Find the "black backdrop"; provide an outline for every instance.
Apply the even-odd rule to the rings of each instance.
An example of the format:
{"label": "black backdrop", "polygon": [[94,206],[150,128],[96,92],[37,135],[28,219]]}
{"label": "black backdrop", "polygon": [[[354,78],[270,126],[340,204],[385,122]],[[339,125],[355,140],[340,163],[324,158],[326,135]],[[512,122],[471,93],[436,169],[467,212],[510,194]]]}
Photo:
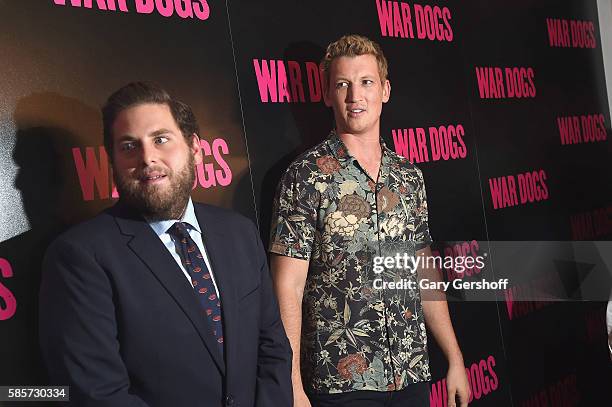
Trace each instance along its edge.
{"label": "black backdrop", "polygon": [[[84,1],[37,0],[24,2],[0,1],[0,60],[3,64],[0,95],[2,239],[0,248],[0,385],[44,384],[46,380],[38,352],[36,326],[39,263],[47,244],[58,232],[114,203],[110,173],[102,145],[99,107],[111,91],[132,80],[154,80],[193,107],[200,122],[207,158],[199,170],[194,199],[236,209],[255,220],[266,243],[275,186],[284,168],[299,153],[324,138],[333,125],[331,113],[320,100],[320,80],[315,68],[327,43],[346,33],[361,33],[380,43],[390,63],[391,100],[383,109],[381,135],[389,147],[410,156],[423,171],[427,187],[431,232],[441,253],[469,245],[476,255],[491,251],[491,241],[589,241],[610,239],[610,122],[595,1],[436,2],[346,1],[316,1],[176,0],[182,9],[208,4],[210,14],[183,18],[175,11],[168,17],[161,14],[168,1],[144,2],[161,5],[148,14],[137,11],[135,1]],[[609,405],[612,374],[607,353],[602,297],[586,302],[511,302],[506,292],[495,300],[450,302],[452,317],[468,370],[475,406]],[[432,381],[431,406],[443,405],[445,360],[431,339]],[[529,191],[533,202],[522,202],[517,184],[517,203],[493,192],[526,173],[538,174]],[[581,134],[578,142],[563,143],[558,118],[577,116]],[[515,73],[522,97],[511,96],[506,68]],[[466,279],[495,278],[494,262]],[[569,44],[550,31],[567,24]],[[597,136],[589,142],[582,119]]]}

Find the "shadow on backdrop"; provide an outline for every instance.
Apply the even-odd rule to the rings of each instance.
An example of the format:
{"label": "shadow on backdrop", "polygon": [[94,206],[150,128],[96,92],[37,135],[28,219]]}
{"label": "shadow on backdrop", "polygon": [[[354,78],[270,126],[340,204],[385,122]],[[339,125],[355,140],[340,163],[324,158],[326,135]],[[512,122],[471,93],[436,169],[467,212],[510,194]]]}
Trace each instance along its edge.
{"label": "shadow on backdrop", "polygon": [[11,318],[0,322],[3,333],[0,337],[0,347],[3,351],[0,385],[41,385],[47,382],[46,372],[41,359],[38,341],[38,295],[42,258],[47,247],[53,239],[70,225],[80,221],[85,214],[77,212],[78,205],[83,206],[79,185],[72,157],[72,148],[83,144],[82,140],[99,127],[99,111],[76,100],[52,93],[39,93],[25,97],[18,102],[13,119],[17,129],[15,136],[16,141],[12,156],[15,164],[19,169],[14,182],[21,195],[24,211],[30,225],[30,230],[0,243],[0,256],[9,262],[13,276],[2,282],[11,291],[17,302],[15,312]]}

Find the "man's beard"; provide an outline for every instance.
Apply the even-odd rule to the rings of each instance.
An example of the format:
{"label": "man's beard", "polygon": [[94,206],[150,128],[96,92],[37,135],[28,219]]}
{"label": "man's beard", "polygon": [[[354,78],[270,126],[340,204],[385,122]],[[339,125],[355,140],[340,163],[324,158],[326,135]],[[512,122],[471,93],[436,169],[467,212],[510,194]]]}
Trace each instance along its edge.
{"label": "man's beard", "polygon": [[[195,165],[194,158],[190,153],[188,162],[183,168],[175,172],[168,168],[164,169],[156,166],[134,172],[132,175],[125,176],[114,174],[115,183],[120,196],[121,201],[139,212],[149,220],[157,221],[161,220],[180,219],[185,209],[191,193],[195,179]],[[159,171],[164,173],[171,183],[164,187],[156,185],[147,186],[135,180],[140,179],[145,173]]]}

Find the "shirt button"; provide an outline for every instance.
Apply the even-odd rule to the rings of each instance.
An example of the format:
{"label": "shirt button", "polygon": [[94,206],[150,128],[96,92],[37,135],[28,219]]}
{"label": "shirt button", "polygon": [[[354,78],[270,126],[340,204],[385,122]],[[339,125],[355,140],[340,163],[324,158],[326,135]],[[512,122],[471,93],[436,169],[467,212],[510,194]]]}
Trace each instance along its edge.
{"label": "shirt button", "polygon": [[225,404],[228,406],[232,406],[234,403],[234,399],[232,395],[227,395],[225,399]]}

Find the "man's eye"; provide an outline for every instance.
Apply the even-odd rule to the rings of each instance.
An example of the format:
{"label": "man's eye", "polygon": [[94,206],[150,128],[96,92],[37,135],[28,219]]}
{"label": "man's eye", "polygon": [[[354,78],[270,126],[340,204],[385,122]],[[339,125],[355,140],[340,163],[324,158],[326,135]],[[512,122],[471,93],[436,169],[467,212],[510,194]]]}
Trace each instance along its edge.
{"label": "man's eye", "polygon": [[136,148],[136,144],[133,142],[125,142],[127,143],[122,143],[120,146],[121,151],[130,151]]}
{"label": "man's eye", "polygon": [[156,145],[157,144],[162,144],[166,143],[169,139],[167,137],[163,136],[158,136],[160,137],[156,137],[154,141]]}
{"label": "man's eye", "polygon": [[369,86],[373,84],[374,82],[375,81],[368,79],[364,79],[362,83],[365,85]]}
{"label": "man's eye", "polygon": [[336,85],[336,87],[337,89],[344,88],[348,86],[348,83],[346,82],[338,82]]}

